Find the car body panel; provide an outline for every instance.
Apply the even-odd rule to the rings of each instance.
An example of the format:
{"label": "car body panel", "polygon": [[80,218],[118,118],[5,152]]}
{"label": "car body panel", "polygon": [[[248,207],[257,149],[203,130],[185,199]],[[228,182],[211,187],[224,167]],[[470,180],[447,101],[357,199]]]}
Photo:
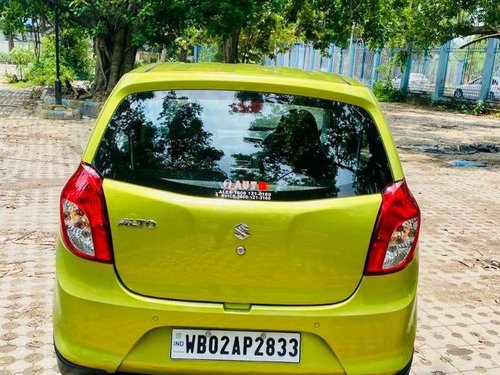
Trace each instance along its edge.
{"label": "car body panel", "polygon": [[[319,200],[287,202],[250,202],[196,197],[136,186],[104,178],[103,188],[109,211],[112,243],[121,252],[116,254],[116,263],[100,263],[77,257],[58,239],[56,247],[56,283],[53,308],[54,343],[61,356],[75,365],[112,372],[120,371],[147,374],[173,373],[222,374],[394,374],[407,366],[412,357],[416,328],[416,290],[418,275],[418,256],[402,271],[384,275],[363,276],[364,262],[381,200],[381,193]],[[404,179],[396,148],[378,102],[368,88],[348,78],[330,74],[247,65],[173,63],[142,67],[124,76],[106,101],[95,125],[82,159],[84,163],[92,164],[113,113],[125,97],[136,92],[185,89],[240,90],[309,96],[353,104],[366,110],[374,121],[385,149],[393,182]],[[169,355],[171,334],[173,328],[249,331],[298,332],[302,338],[302,355],[300,364],[246,362],[171,360]],[[183,275],[179,269],[174,276],[160,275],[156,269],[150,274],[142,258],[165,263],[162,268],[166,274],[173,263],[184,262],[184,268],[194,270]],[[117,226],[122,219],[143,219],[156,221],[157,229]],[[188,252],[186,257],[155,257],[170,241],[176,242],[176,253]],[[234,226],[242,222],[251,228],[251,237],[242,242],[234,237]],[[266,290],[266,277],[273,273],[291,285],[279,289],[275,280],[272,290]],[[210,266],[218,271],[210,276],[205,290],[201,284]],[[245,256],[237,256],[235,247],[242,244],[249,249]],[[249,261],[254,275],[236,262]],[[166,226],[175,229],[177,237],[162,231]],[[329,267],[345,267],[348,272],[329,271]],[[307,268],[306,276],[295,276],[300,267]],[[308,236],[297,237],[294,232],[300,227]],[[248,285],[238,284],[238,275],[242,275]],[[272,261],[259,270],[258,256],[261,262]],[[257,284],[254,291],[249,288],[249,281]],[[278,233],[271,234],[274,222]],[[314,258],[306,259],[304,253],[308,253]],[[324,256],[331,249],[333,256]],[[218,283],[215,274],[222,275]],[[202,266],[198,262],[212,262]]]}
{"label": "car body panel", "polygon": [[[170,299],[232,303],[293,305],[324,304],[342,301],[354,292],[362,276],[368,248],[381,200],[380,194],[291,202],[226,200],[188,196],[106,179],[103,185],[108,205],[117,273],[124,284],[133,291],[143,295]],[[157,222],[154,230],[117,225],[124,218],[145,218]],[[234,235],[234,227],[242,222],[250,228],[248,238],[241,240]],[[244,255],[238,255],[236,251],[240,245],[247,249]]]}
{"label": "car body panel", "polygon": [[[454,96],[458,98],[477,99],[480,93],[482,85],[482,77],[479,77],[472,80],[457,87],[455,90]],[[500,76],[493,76],[488,97],[487,99],[496,100],[500,100]]]}
{"label": "car body panel", "polygon": [[[411,91],[422,91],[426,92],[432,90],[432,85],[430,81],[424,74],[420,73],[410,73],[408,88]],[[400,88],[402,77],[402,73],[392,80],[392,83],[395,88]]]}
{"label": "car body panel", "polygon": [[[404,270],[390,275],[364,277],[356,291],[348,300],[337,304],[317,306],[273,306],[255,305],[246,311],[228,309],[222,304],[173,301],[140,296],[127,290],[117,278],[113,265],[89,262],[70,253],[59,240],[57,246],[55,302],[53,312],[55,345],[65,358],[75,364],[113,372],[118,370],[139,372],[145,374],[180,373],[219,374],[223,373],[242,374],[248,373],[277,374],[392,374],[405,367],[411,358],[416,328],[415,304],[418,263],[416,259]],[[269,331],[300,332],[303,338],[302,351],[303,355],[301,364],[272,364],[213,361],[169,360],[170,331],[175,327]]]}

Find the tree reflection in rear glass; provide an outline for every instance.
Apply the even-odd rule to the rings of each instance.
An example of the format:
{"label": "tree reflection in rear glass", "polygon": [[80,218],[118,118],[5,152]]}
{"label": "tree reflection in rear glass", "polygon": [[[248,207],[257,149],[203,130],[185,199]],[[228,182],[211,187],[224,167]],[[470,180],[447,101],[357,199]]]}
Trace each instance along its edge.
{"label": "tree reflection in rear glass", "polygon": [[119,106],[112,117],[93,164],[107,178],[184,194],[226,199],[267,200],[303,200],[367,194],[379,192],[392,180],[385,152],[373,120],[363,109],[353,105],[315,98],[280,94],[237,91],[193,90],[141,92],[128,96]]}

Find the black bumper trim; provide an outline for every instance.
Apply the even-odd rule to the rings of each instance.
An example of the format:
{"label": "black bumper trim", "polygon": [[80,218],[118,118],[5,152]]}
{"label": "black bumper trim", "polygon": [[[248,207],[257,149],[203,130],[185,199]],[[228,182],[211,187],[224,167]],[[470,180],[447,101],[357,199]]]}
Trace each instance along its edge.
{"label": "black bumper trim", "polygon": [[57,359],[57,362],[59,370],[62,375],[102,375],[106,374],[106,370],[93,369],[85,367],[80,366],[72,363],[66,360],[57,349],[54,345],[54,347]]}
{"label": "black bumper trim", "polygon": [[[103,375],[108,373],[105,370],[95,369],[80,366],[72,363],[66,360],[57,349],[54,345],[55,351],[59,370],[62,375]],[[409,375],[412,363],[413,355],[408,364],[399,372],[395,375]],[[122,373],[114,373],[120,375],[132,375],[134,374]]]}

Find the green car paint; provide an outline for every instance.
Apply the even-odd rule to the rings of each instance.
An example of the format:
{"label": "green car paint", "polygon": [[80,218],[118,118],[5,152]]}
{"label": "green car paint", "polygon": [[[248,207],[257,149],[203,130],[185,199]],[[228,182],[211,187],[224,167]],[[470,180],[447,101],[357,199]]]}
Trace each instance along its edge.
{"label": "green car paint", "polygon": [[[254,306],[248,311],[226,309],[222,303],[183,302],[140,296],[129,291],[117,279],[113,265],[88,262],[69,253],[59,241],[57,248],[57,282],[53,317],[56,348],[71,362],[93,368],[100,368],[109,372],[122,371],[146,373],[180,373],[233,374],[248,373],[254,370],[264,374],[392,374],[406,365],[411,357],[416,327],[416,283],[418,275],[418,267],[416,259],[404,270],[391,275],[364,277],[356,291],[349,299],[337,304],[314,306]],[[308,334],[303,342],[302,361],[297,367],[286,364],[259,364],[211,362],[169,360],[170,327],[187,327],[262,330],[299,331]]]}
{"label": "green car paint", "polygon": [[[104,178],[103,187],[109,219],[114,256],[114,264],[89,261],[72,254],[61,240],[56,245],[56,283],[53,314],[55,347],[65,359],[77,365],[111,372],[201,374],[393,374],[406,367],[412,356],[416,327],[416,291],[418,275],[418,256],[403,270],[385,275],[363,275],[367,254],[382,198],[380,193],[303,201],[258,201],[228,200],[186,195]],[[241,90],[306,96],[356,105],[366,111],[374,121],[384,147],[393,181],[403,180],[403,173],[393,140],[379,105],[369,89],[351,79],[332,74],[238,64],[173,64],[145,66],[124,76],[110,95],[97,120],[82,159],[87,164],[93,164],[111,118],[119,106],[130,94],[163,90]],[[186,360],[170,359],[171,332],[175,328],[247,331],[299,332],[301,336],[300,364]],[[155,221],[154,229],[119,225],[124,218]],[[233,226],[243,222],[251,228],[250,237],[244,240],[233,237]],[[242,244],[245,251],[244,256],[236,252]]]}

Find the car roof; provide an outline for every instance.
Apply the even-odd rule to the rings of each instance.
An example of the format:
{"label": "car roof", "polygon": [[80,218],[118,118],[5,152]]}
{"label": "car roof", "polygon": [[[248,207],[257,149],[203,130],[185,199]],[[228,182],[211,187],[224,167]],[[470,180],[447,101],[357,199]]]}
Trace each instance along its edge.
{"label": "car roof", "polygon": [[[470,81],[477,80],[477,79],[481,79],[483,78],[482,74],[481,76],[477,76],[470,79]],[[500,76],[494,76],[496,75],[492,76],[492,79],[495,79],[500,80]]]}
{"label": "car roof", "polygon": [[343,84],[355,86],[362,86],[362,84],[351,78],[342,75],[331,73],[315,71],[307,71],[295,68],[266,66],[254,64],[235,64],[206,62],[196,63],[184,63],[177,62],[173,63],[161,63],[148,65],[137,69],[130,73],[139,73],[153,75],[157,73],[178,72],[198,74],[203,73],[226,75],[231,75],[235,80],[239,76],[260,76],[264,77],[268,80],[283,78],[288,78],[324,81],[339,84]]}

